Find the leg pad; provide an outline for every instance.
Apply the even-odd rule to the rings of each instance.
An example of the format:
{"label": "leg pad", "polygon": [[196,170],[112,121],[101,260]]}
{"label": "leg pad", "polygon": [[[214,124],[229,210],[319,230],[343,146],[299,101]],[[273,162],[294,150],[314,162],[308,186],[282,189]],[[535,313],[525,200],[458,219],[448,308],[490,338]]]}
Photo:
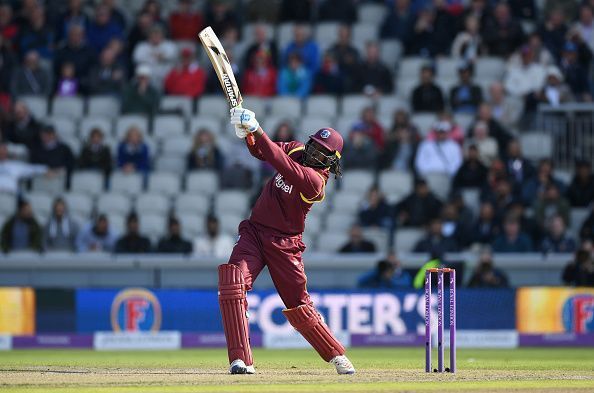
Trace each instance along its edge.
{"label": "leg pad", "polygon": [[317,311],[312,305],[301,305],[295,308],[283,310],[283,313],[294,328],[306,339],[325,361],[329,361],[336,356],[344,355],[345,349],[339,341],[334,336],[322,319],[321,315]]}
{"label": "leg pad", "polygon": [[241,270],[236,266],[232,264],[224,264],[219,266],[218,270],[219,274],[219,281],[218,285],[219,293],[219,302],[227,344],[230,363],[237,359],[242,359],[247,366],[253,365],[253,361],[251,349],[249,341],[249,329],[247,317],[247,307],[245,281]]}

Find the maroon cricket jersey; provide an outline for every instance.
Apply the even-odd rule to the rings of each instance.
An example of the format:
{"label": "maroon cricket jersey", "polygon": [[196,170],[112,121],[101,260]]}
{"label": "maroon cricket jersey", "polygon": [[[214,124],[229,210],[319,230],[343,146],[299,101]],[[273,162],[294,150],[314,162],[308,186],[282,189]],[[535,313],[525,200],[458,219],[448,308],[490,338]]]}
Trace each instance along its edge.
{"label": "maroon cricket jersey", "polygon": [[279,233],[290,236],[301,234],[304,230],[306,216],[314,203],[323,201],[325,194],[325,185],[329,175],[328,169],[317,169],[303,166],[301,162],[305,147],[302,143],[294,141],[285,143],[281,142],[272,142],[265,133],[256,140],[255,146],[248,145],[251,154],[258,159],[268,161],[277,171],[264,187],[253,209],[249,220],[253,223],[269,228]]}

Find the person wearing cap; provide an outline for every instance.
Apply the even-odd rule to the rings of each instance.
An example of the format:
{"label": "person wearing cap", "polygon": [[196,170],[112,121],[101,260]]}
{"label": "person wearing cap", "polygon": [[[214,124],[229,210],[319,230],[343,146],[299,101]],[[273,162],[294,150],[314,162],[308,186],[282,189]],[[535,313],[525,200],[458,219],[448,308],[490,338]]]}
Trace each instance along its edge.
{"label": "person wearing cap", "polygon": [[135,80],[125,88],[122,97],[122,114],[137,113],[151,116],[157,113],[160,98],[159,93],[151,83],[151,68],[147,65],[142,64],[136,67]]}
{"label": "person wearing cap", "polygon": [[277,171],[265,185],[252,210],[250,218],[241,222],[238,229],[238,237],[228,262],[219,266],[219,301],[227,344],[231,374],[251,374],[255,373],[249,338],[249,331],[246,313],[248,309],[246,291],[251,290],[254,281],[262,270],[267,267],[280,297],[286,307],[283,313],[290,323],[314,348],[324,360],[334,365],[338,374],[352,374],[356,371],[346,356],[344,346],[338,341],[314,306],[306,286],[307,282],[302,255],[306,247],[302,238],[307,215],[314,204],[322,202],[325,198],[327,182],[331,172],[337,177],[341,176],[340,161],[343,144],[343,137],[333,128],[322,128],[310,136],[306,144],[295,141],[273,143],[260,126],[254,112],[247,109],[233,108],[230,112],[230,122],[234,126],[237,137],[243,139],[251,135],[253,144],[247,139],[248,149],[255,158],[267,162]]}
{"label": "person wearing cap", "polygon": [[544,66],[535,61],[535,54],[533,48],[525,44],[520,50],[521,61],[518,63],[512,62],[508,63],[504,80],[504,86],[507,93],[524,100],[528,95],[533,94],[539,91],[543,88],[546,76],[546,71]]}
{"label": "person wearing cap", "polygon": [[460,145],[448,137],[450,130],[446,127],[436,128],[437,131],[435,140],[425,139],[419,146],[415,160],[415,167],[419,175],[424,176],[431,174],[442,174],[450,176],[454,176],[458,169],[462,163],[462,151]]}
{"label": "person wearing cap", "polygon": [[186,47],[181,50],[181,53],[179,65],[172,69],[166,76],[164,86],[166,94],[171,95],[185,96],[193,98],[199,97],[204,91],[206,84],[206,73],[195,59],[194,52],[191,47]]}
{"label": "person wearing cap", "polygon": [[547,77],[545,86],[536,96],[539,102],[545,103],[554,106],[558,106],[563,103],[574,101],[573,95],[568,85],[564,83],[564,78],[557,66],[549,66],[547,69]]}
{"label": "person wearing cap", "polygon": [[587,69],[580,61],[580,47],[575,43],[571,41],[567,41],[564,46],[559,64],[560,70],[567,84],[576,98],[581,101],[592,101],[591,90],[591,85]]}

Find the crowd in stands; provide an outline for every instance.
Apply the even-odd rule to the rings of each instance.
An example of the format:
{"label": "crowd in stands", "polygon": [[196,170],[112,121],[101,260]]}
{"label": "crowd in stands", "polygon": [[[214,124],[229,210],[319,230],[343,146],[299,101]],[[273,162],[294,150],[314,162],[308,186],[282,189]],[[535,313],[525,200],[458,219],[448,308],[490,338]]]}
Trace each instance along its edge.
{"label": "crowd in stands", "polygon": [[[267,98],[290,96],[305,100],[316,95],[362,95],[374,102],[390,96],[404,101],[387,119],[373,104],[347,115],[359,118],[341,129],[346,141],[343,156],[344,171],[367,170],[372,177],[383,171],[402,171],[415,176],[412,192],[396,199],[375,185],[368,191],[357,214],[357,224],[349,229],[350,240],[339,252],[374,252],[373,239],[365,239],[363,229],[380,227],[392,233],[404,228],[425,228],[425,235],[411,248],[418,252],[456,252],[476,245],[492,247],[493,252],[581,252],[583,241],[594,241],[594,212],[581,224],[571,223],[571,208],[591,208],[594,192],[591,157],[577,157],[572,181],[556,177],[555,163],[546,157],[537,162],[524,158],[519,136],[533,125],[539,103],[592,102],[592,56],[594,49],[594,1],[399,0],[249,1],[220,0],[163,2],[146,0],[136,13],[112,0],[0,1],[0,192],[16,195],[15,212],[2,227],[2,250],[103,250],[117,252],[195,252],[226,256],[233,242],[218,230],[217,219],[212,213],[205,222],[204,237],[194,241],[182,238],[179,219],[171,215],[165,236],[153,243],[139,232],[137,211],[127,215],[124,235],[112,232],[106,215],[98,214],[87,224],[69,218],[66,200],[56,197],[48,222],[37,222],[22,186],[24,178],[64,176],[66,190],[74,170],[96,170],[102,172],[107,189],[113,172],[140,174],[146,183],[164,146],[158,145],[138,125],[130,125],[115,142],[109,129],[92,128],[78,151],[71,148],[58,127],[34,115],[21,97],[40,96],[53,98],[99,96],[118,97],[121,114],[159,115],[164,96],[180,96],[199,101],[204,95],[221,94],[218,79],[199,51],[196,35],[207,24],[214,28],[226,49],[244,96]],[[259,185],[274,172],[269,166],[252,162],[241,145],[223,150],[221,130],[204,127],[190,131],[194,137],[185,159],[185,171],[213,170],[221,175],[221,187],[246,190],[257,197]],[[371,4],[382,9],[373,36],[363,42],[355,34],[361,7]],[[504,72],[485,82],[475,77],[478,63],[486,57],[504,60]],[[278,141],[292,140],[307,132],[289,118],[267,131]],[[403,81],[403,56],[421,58],[412,80]],[[468,188],[480,191],[480,207],[473,213],[462,196]],[[442,58],[454,59],[453,79],[444,84],[439,65]],[[387,43],[396,43],[400,51],[398,62],[391,65],[382,51]],[[437,175],[448,180],[448,194],[437,194],[428,178]],[[336,23],[335,35],[320,41],[314,30],[325,24]],[[278,40],[279,25],[293,23],[288,40]],[[490,263],[482,261],[475,281],[484,280]],[[415,124],[414,114],[432,115],[430,124]],[[569,231],[569,227],[580,227],[579,233]]]}

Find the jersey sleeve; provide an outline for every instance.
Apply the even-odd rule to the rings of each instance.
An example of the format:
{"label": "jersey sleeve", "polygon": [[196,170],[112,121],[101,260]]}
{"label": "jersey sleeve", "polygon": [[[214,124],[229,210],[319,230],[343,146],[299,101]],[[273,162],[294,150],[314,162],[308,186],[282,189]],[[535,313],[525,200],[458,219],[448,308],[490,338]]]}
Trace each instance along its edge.
{"label": "jersey sleeve", "polygon": [[[258,146],[256,144],[252,145],[249,144],[246,138],[246,144],[251,155],[256,158],[262,161],[266,161],[265,157],[263,156],[262,152]],[[288,151],[285,146],[289,144],[288,143],[278,142],[272,142],[272,143],[277,145],[287,152],[289,152]]]}
{"label": "jersey sleeve", "polygon": [[279,173],[299,190],[306,201],[314,200],[322,194],[324,189],[325,183],[323,176],[313,169],[301,165],[292,159],[288,154],[292,149],[301,146],[296,143],[288,143],[278,144],[271,141],[264,132],[256,141],[255,145],[260,151],[265,160],[273,166]]}

